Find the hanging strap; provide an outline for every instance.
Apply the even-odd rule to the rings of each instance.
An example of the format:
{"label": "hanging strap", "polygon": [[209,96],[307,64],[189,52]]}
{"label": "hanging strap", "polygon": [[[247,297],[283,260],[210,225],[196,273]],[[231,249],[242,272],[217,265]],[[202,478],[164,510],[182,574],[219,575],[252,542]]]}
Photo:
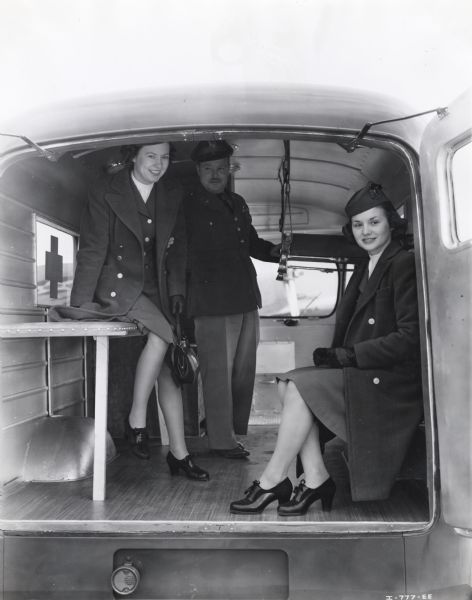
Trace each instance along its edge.
{"label": "hanging strap", "polygon": [[175,332],[177,345],[181,342],[182,338],[181,323],[180,317],[180,313],[176,313],[175,316]]}
{"label": "hanging strap", "polygon": [[282,234],[281,239],[281,249],[278,270],[276,280],[283,280],[287,272],[287,262],[293,235],[293,230],[290,195],[290,144],[289,140],[284,140],[284,157],[279,168],[278,175],[279,182],[281,183],[281,216],[279,222],[279,230]]}

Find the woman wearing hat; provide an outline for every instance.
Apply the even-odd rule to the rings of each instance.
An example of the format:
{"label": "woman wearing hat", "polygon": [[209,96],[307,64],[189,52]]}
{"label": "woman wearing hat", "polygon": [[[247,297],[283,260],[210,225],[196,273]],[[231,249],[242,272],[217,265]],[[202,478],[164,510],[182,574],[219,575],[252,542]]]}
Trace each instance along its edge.
{"label": "woman wearing hat", "polygon": [[105,178],[93,187],[81,222],[80,243],[71,297],[71,308],[61,308],[61,314],[66,317],[115,319],[135,322],[143,333],[147,335],[147,341],[139,357],[136,370],[131,411],[125,421],[125,432],[130,442],[133,453],[140,458],[146,459],[150,457],[146,427],[146,414],[149,397],[157,378],[159,385],[159,400],[169,434],[170,448],[167,460],[172,475],[181,471],[190,479],[208,480],[208,473],[197,466],[189,455],[185,443],[181,392],[174,382],[165,358],[168,347],[173,340],[172,324],[174,314],[182,311],[185,289],[186,252],[181,187],[174,181],[164,177],[169,165],[170,155],[169,142],[123,147],[124,159],[110,177]]}
{"label": "woman wearing hat", "polygon": [[[325,466],[322,455],[323,444],[335,435],[347,442],[352,500],[378,500],[388,497],[415,430],[422,417],[418,311],[414,255],[404,248],[406,224],[378,185],[370,184],[354,194],[345,208],[349,220],[342,232],[367,252],[370,259],[355,269],[336,313],[336,323],[332,348],[316,348],[313,354],[315,366],[298,369],[285,374],[278,382],[284,406],[275,451],[260,478],[247,490],[243,499],[231,503],[230,511],[234,513],[259,513],[273,501],[278,500],[278,514],[284,516],[303,515],[316,500],[321,500],[323,510],[330,510],[335,493],[335,485]],[[287,476],[290,465],[298,454],[306,477],[296,488],[292,497],[292,484]]]}

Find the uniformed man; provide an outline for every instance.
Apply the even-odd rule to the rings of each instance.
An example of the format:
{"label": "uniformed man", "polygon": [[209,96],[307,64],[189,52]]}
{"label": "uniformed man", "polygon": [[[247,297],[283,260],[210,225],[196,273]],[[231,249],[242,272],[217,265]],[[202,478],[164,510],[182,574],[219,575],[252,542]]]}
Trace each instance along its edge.
{"label": "uniformed man", "polygon": [[194,317],[196,339],[201,370],[207,431],[210,448],[220,455],[229,458],[245,458],[250,454],[236,438],[234,434],[245,435],[247,431],[255,379],[256,351],[259,339],[259,322],[258,309],[261,305],[261,297],[251,257],[274,262],[278,260],[279,246],[261,239],[252,225],[249,209],[243,197],[227,189],[232,148],[226,141],[205,142],[194,147],[191,157],[195,164],[200,182],[184,199],[188,244],[188,315]]}

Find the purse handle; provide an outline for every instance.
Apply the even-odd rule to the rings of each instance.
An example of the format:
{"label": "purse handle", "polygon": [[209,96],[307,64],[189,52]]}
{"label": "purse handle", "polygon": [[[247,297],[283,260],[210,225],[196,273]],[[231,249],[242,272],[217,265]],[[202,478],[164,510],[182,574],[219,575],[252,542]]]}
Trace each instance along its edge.
{"label": "purse handle", "polygon": [[182,336],[181,328],[180,313],[176,313],[175,316],[175,331],[178,344],[179,343],[181,342]]}

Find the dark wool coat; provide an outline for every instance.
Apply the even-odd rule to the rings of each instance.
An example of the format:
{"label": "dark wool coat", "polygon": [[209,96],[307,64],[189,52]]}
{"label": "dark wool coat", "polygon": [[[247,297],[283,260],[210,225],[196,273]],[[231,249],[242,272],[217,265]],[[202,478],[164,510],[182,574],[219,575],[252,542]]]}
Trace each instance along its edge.
{"label": "dark wool coat", "polygon": [[[125,315],[130,309],[143,290],[144,274],[143,234],[135,202],[135,192],[132,186],[129,171],[124,170],[98,183],[90,192],[88,204],[83,214],[77,264],[71,296],[71,306],[81,307],[83,314],[86,319],[89,309],[95,318],[108,318]],[[167,318],[171,320],[168,298],[172,295],[185,295],[185,271],[186,249],[185,224],[182,207],[182,189],[177,183],[164,178],[157,182],[155,262],[157,279],[162,310]]]}
{"label": "dark wool coat", "polygon": [[217,316],[249,312],[261,306],[261,296],[257,282],[257,275],[250,257],[274,263],[275,259],[270,254],[273,244],[260,238],[253,226],[248,206],[242,197],[235,193],[217,195],[207,192],[200,184],[198,187],[187,194],[184,201],[188,248],[188,282],[187,311],[190,316]]}
{"label": "dark wool coat", "polygon": [[344,373],[348,454],[352,496],[354,500],[373,500],[387,498],[402,463],[414,432],[422,417],[422,400],[419,343],[418,306],[414,255],[400,247],[397,242],[392,242],[382,254],[358,302],[358,288],[367,265],[357,268],[350,280],[337,313],[333,347],[354,347],[358,368],[345,368]]}

